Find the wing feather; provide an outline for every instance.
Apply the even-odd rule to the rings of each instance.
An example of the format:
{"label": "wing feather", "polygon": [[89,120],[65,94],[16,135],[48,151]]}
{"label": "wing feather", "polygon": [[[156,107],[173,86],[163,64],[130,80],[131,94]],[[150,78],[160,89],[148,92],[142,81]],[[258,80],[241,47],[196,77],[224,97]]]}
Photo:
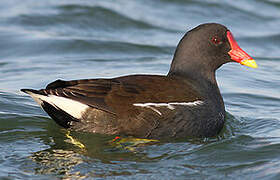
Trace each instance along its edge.
{"label": "wing feather", "polygon": [[179,102],[181,101],[188,102],[197,100],[198,94],[191,88],[182,88],[184,84],[178,80],[171,80],[163,76],[134,75],[136,76],[127,76],[111,79],[89,79],[69,81],[58,80],[51,83],[44,89],[40,90],[41,93],[49,94],[68,98],[85,104],[91,107],[114,114],[125,111],[129,112],[132,109],[138,108],[132,105],[138,103],[154,103]]}

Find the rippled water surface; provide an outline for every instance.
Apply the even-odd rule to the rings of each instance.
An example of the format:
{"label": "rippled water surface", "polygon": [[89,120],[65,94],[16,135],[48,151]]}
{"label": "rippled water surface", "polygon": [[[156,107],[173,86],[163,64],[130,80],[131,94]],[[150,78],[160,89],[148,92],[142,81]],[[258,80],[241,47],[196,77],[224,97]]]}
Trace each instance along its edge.
{"label": "rippled water surface", "polygon": [[[133,1],[85,1],[62,0],[58,1],[16,0],[2,0],[0,8],[0,81],[0,179],[146,179],[280,179],[280,173],[280,28],[280,2],[275,0],[227,1],[185,1],[181,0]],[[106,77],[140,73],[166,74],[176,45],[185,32],[204,22],[216,22],[224,24],[232,31],[241,47],[254,57],[259,65],[259,69],[251,69],[235,64],[224,65],[217,73],[218,82],[226,105],[227,117],[225,128],[218,138],[162,142],[129,148],[110,143],[114,137],[74,132],[69,133],[55,124],[35,103],[31,98],[19,92],[20,87],[41,88],[48,83],[59,78],[68,80],[72,79]]]}

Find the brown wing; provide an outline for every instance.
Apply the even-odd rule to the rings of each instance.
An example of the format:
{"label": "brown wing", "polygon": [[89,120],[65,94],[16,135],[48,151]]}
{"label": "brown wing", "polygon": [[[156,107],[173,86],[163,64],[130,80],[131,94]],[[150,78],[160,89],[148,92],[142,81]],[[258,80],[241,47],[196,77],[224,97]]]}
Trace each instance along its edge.
{"label": "brown wing", "polygon": [[51,94],[72,99],[88,105],[95,108],[114,114],[118,114],[124,111],[135,108],[132,104],[139,103],[157,103],[180,102],[188,102],[198,100],[198,93],[195,91],[185,83],[180,80],[167,78],[166,76],[146,75],[133,75],[110,79],[91,79],[67,81],[58,80],[50,84],[44,89],[40,90],[41,93],[47,94]]}

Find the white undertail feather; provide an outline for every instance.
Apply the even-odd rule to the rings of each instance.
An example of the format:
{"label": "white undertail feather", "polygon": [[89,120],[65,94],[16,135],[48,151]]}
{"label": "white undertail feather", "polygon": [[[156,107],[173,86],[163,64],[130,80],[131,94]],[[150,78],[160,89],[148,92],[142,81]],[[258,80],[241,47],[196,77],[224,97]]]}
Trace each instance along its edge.
{"label": "white undertail feather", "polygon": [[64,111],[74,117],[78,119],[79,119],[83,116],[82,115],[86,110],[89,106],[85,104],[81,103],[77,101],[66,98],[53,95],[43,95],[37,94],[30,92],[27,93],[41,106],[42,105],[42,101],[44,101],[52,105],[56,108],[58,108]]}
{"label": "white undertail feather", "polygon": [[176,105],[187,106],[195,106],[203,104],[203,101],[197,100],[198,101],[188,102],[177,102],[161,103],[135,103],[133,104],[134,106],[143,107],[151,109],[160,115],[162,115],[162,114],[158,109],[157,111],[156,107],[165,107],[169,109],[174,110]]}

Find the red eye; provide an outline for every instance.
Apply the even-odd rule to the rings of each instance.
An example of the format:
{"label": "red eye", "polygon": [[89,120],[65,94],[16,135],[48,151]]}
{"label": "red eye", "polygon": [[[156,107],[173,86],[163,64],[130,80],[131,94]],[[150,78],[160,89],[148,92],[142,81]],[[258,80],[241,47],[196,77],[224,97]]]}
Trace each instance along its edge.
{"label": "red eye", "polygon": [[221,41],[220,40],[217,36],[213,36],[215,37],[212,37],[212,42],[215,44],[219,44]]}

